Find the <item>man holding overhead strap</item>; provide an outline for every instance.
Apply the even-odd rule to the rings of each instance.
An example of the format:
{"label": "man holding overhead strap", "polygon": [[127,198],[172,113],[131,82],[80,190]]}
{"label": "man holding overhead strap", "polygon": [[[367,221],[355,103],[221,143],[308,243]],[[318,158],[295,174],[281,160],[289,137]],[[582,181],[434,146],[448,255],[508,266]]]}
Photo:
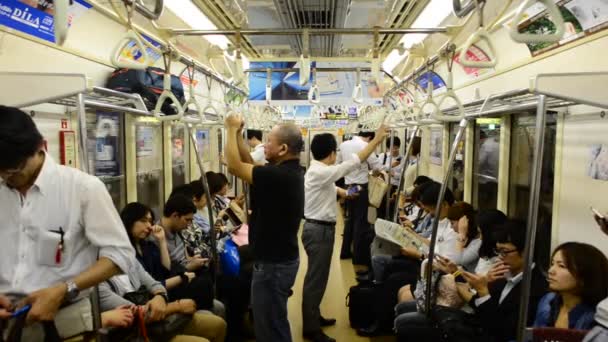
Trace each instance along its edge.
{"label": "man holding overhead strap", "polygon": [[[0,293],[18,292],[26,295],[25,302],[31,305],[27,318],[31,321],[53,321],[61,306],[78,301],[78,309],[86,309],[88,300],[77,301],[87,294],[80,292],[92,287],[121,272],[127,273],[134,267],[135,255],[125,229],[104,184],[96,177],[84,173],[79,170],[57,164],[45,150],[43,138],[30,116],[17,108],[0,106],[0,218],[0,249],[4,250],[0,263]],[[32,341],[43,340],[35,334],[42,330],[38,324],[25,330],[23,340]],[[0,295],[1,306],[12,313],[18,308],[13,304],[9,306],[5,296]],[[67,325],[84,332],[87,328],[80,324],[68,320]]]}
{"label": "man holding overhead strap", "polygon": [[[356,198],[347,200],[348,219],[345,224],[344,240],[342,245],[341,258],[347,258],[350,254],[351,239],[353,243],[353,264],[369,266],[371,263],[370,246],[374,236],[373,230],[367,219],[367,215],[369,202],[368,193],[368,176],[369,168],[376,170],[381,170],[382,164],[375,154],[371,154],[367,159],[365,163],[360,163],[356,169],[345,176],[345,183],[347,187],[351,187],[358,186],[361,190]],[[338,159],[344,162],[353,159],[353,155],[363,150],[374,137],[374,132],[363,132],[340,145],[340,154]]]}
{"label": "man holding overhead strap", "polygon": [[337,153],[337,143],[334,136],[329,133],[316,135],[313,139],[310,148],[314,158],[305,177],[305,216],[306,220],[302,236],[302,241],[308,257],[308,267],[304,283],[302,308],[304,337],[316,342],[331,342],[336,341],[323,333],[320,327],[335,324],[335,319],[326,319],[321,316],[319,307],[327,285],[334,243],[335,225],[337,215],[336,200],[336,193],[342,197],[347,197],[346,190],[333,186],[335,182],[358,167],[361,161],[365,161],[386,136],[386,128],[382,125],[376,133],[375,138],[362,150],[343,163],[335,165]]}
{"label": "man holding overhead strap", "polygon": [[256,340],[262,342],[273,342],[292,341],[287,312],[287,300],[299,267],[299,255],[297,235],[301,220],[304,215],[304,175],[299,163],[299,157],[303,142],[300,129],[296,125],[288,124],[277,125],[273,128],[264,147],[265,157],[269,164],[262,166],[255,166],[242,137],[243,119],[239,116],[233,115],[226,118],[225,125],[227,132],[226,154],[229,171],[251,185],[251,208],[252,212],[249,230],[249,241],[254,255],[254,267],[252,283],[252,306],[254,317]]}

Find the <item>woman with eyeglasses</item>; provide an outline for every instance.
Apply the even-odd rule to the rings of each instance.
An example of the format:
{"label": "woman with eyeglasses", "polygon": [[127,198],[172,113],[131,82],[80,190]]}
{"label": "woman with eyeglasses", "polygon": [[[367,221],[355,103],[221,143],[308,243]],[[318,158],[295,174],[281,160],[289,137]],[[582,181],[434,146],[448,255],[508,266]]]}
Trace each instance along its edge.
{"label": "woman with eyeglasses", "polygon": [[566,329],[589,330],[594,324],[595,306],[608,295],[608,260],[604,254],[595,247],[584,243],[568,242],[557,247],[553,253],[548,277],[550,293],[544,296],[539,304],[534,325],[536,327],[552,327]]}

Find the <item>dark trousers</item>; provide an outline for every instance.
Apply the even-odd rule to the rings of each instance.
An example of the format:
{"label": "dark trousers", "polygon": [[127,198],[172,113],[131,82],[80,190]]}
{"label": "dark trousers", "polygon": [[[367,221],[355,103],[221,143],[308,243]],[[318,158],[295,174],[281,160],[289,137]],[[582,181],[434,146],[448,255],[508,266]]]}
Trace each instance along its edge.
{"label": "dark trousers", "polygon": [[375,235],[372,227],[367,220],[367,215],[369,203],[367,186],[360,191],[359,196],[349,201],[349,224],[351,225],[353,234],[353,264],[371,266],[371,258],[370,247]]}
{"label": "dark trousers", "polygon": [[290,342],[292,341],[287,309],[287,304],[289,293],[295,281],[299,265],[299,259],[293,261],[278,263],[255,262],[254,266],[251,293],[252,309],[254,317],[254,321],[256,341],[261,342]]}
{"label": "dark trousers", "polygon": [[211,274],[208,272],[198,272],[200,273],[187,284],[181,284],[174,288],[168,291],[169,299],[173,301],[181,299],[191,299],[195,301],[198,309],[203,310],[210,310],[213,306],[213,300],[214,296],[213,281]]}
{"label": "dark trousers", "polygon": [[321,330],[320,321],[320,305],[325,292],[328,280],[333,250],[335,230],[335,225],[323,225],[314,223],[306,222],[302,233],[302,242],[308,257],[308,266],[303,288],[302,314],[303,320],[303,331],[307,333],[315,333]]}

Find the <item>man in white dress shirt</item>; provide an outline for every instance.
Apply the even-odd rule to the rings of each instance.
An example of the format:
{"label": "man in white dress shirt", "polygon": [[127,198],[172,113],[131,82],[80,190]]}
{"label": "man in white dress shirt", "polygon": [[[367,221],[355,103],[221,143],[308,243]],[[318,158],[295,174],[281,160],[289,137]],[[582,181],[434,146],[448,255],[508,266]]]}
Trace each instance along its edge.
{"label": "man in white dress shirt", "polygon": [[[378,155],[378,159],[382,162],[382,170],[389,173],[390,183],[390,187],[389,191],[391,195],[391,199],[399,186],[401,176],[401,172],[405,164],[405,159],[400,154],[401,140],[397,137],[393,137],[393,143],[392,150],[389,152],[385,152]],[[383,219],[392,220],[394,209],[394,202],[392,199],[389,203],[390,206],[389,211],[389,218],[386,217],[386,196],[382,202],[381,206],[378,210],[378,217]],[[391,138],[386,138],[386,145],[387,151],[391,148]]]}
{"label": "man in white dress shirt", "polygon": [[[60,307],[81,297],[79,293],[121,272],[128,273],[136,259],[124,227],[104,184],[97,178],[70,167],[59,165],[45,152],[43,138],[31,118],[25,113],[15,108],[0,106],[0,214],[0,248],[4,251],[0,261],[0,293],[18,292],[26,295],[25,302],[32,305],[27,318],[32,321],[49,321],[53,319]],[[9,312],[16,310],[15,305],[7,305],[7,297],[0,295],[1,307]]]}
{"label": "man in white dress shirt", "polygon": [[264,153],[264,144],[262,141],[263,137],[263,133],[261,130],[247,129],[247,144],[254,150],[250,153],[252,158],[255,165],[262,165],[266,164],[265,154]]}
{"label": "man in white dress shirt", "polygon": [[308,257],[308,268],[304,282],[302,307],[304,336],[316,342],[336,341],[322,333],[321,327],[335,324],[335,320],[322,318],[319,307],[325,291],[328,279],[334,242],[336,217],[337,217],[336,194],[347,198],[347,191],[333,185],[336,181],[355,169],[372,154],[375,149],[383,140],[386,135],[386,128],[382,125],[376,133],[375,138],[360,151],[347,160],[340,164],[335,164],[337,155],[337,143],[334,136],[329,133],[316,135],[312,140],[310,149],[314,158],[305,176],[305,206],[304,211],[306,220],[302,235],[302,241]]}
{"label": "man in white dress shirt", "polygon": [[[345,223],[344,237],[341,252],[341,258],[347,258],[351,256],[350,248],[353,243],[353,264],[358,265],[370,266],[371,262],[370,247],[374,237],[373,229],[367,220],[367,214],[369,202],[368,193],[368,174],[370,169],[377,171],[381,170],[382,166],[381,162],[375,154],[371,154],[365,162],[360,163],[358,167],[345,176],[345,186],[350,187],[359,186],[363,189],[359,192],[359,197],[347,200],[347,205],[348,219]],[[338,159],[344,162],[353,159],[355,154],[363,150],[374,137],[374,132],[360,132],[358,136],[353,137],[352,139],[341,144]]]}

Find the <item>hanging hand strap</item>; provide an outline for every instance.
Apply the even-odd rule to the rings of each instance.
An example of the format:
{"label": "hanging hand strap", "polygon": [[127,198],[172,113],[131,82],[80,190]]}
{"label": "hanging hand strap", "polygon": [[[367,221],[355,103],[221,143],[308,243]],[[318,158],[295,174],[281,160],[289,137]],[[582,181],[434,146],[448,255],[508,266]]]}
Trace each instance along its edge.
{"label": "hanging hand strap", "polygon": [[[547,42],[551,43],[558,42],[562,39],[565,33],[565,23],[560,10],[553,0],[525,0],[520,6],[511,23],[510,35],[513,40],[520,43],[538,43]],[[546,8],[556,28],[556,32],[552,34],[538,34],[520,33],[518,30],[518,25],[524,18],[527,9],[536,2],[542,3]]]}
{"label": "hanging hand strap", "polygon": [[[157,101],[155,108],[153,112],[154,116],[160,121],[165,121],[180,120],[183,116],[184,112],[183,108],[176,97],[171,90],[171,78],[172,78],[170,70],[171,65],[172,53],[171,49],[167,49],[167,50],[163,52],[163,59],[165,67],[165,71],[163,81],[163,91]],[[173,115],[167,115],[163,114],[161,110],[164,102],[171,99],[173,105],[176,107],[177,113]]]}
{"label": "hanging hand strap", "polygon": [[[483,16],[484,12],[485,0],[474,0],[477,8],[479,20],[479,29],[469,37],[462,48],[460,55],[460,62],[462,66],[466,67],[484,69],[493,68],[497,65],[498,57],[496,50],[490,38],[489,32],[487,30],[484,26]],[[485,41],[490,51],[490,61],[474,61],[468,59],[468,52],[471,47],[480,40]]]}
{"label": "hanging hand strap", "polygon": [[185,115],[182,117],[182,121],[186,123],[197,124],[203,124],[206,120],[202,107],[196,98],[195,93],[194,87],[195,77],[195,66],[193,60],[191,65],[186,67],[182,73],[187,71],[189,80],[189,91],[190,97],[183,105],[184,115],[190,105],[193,105],[196,111],[197,111],[198,117],[189,117]]}
{"label": "hanging hand strap", "polygon": [[[464,107],[460,99],[454,91],[453,88],[453,65],[455,53],[455,45],[451,44],[443,51],[444,56],[448,70],[447,87],[447,91],[438,102],[437,105],[436,110],[431,113],[431,117],[436,120],[449,121],[459,121],[464,118],[465,112]],[[448,99],[452,99],[458,107],[458,115],[445,115],[441,109],[442,104]]]}
{"label": "hanging hand strap", "polygon": [[[144,70],[148,67],[149,56],[142,40],[133,27],[132,22],[134,7],[133,3],[129,4],[127,0],[124,0],[124,4],[127,12],[127,17],[126,21],[127,33],[118,42],[114,48],[110,58],[113,65],[118,68],[124,68],[140,70]],[[133,42],[135,46],[134,46],[141,54],[142,63],[121,58],[121,54],[124,48],[129,42]],[[112,0],[111,4],[118,15],[118,9]]]}

